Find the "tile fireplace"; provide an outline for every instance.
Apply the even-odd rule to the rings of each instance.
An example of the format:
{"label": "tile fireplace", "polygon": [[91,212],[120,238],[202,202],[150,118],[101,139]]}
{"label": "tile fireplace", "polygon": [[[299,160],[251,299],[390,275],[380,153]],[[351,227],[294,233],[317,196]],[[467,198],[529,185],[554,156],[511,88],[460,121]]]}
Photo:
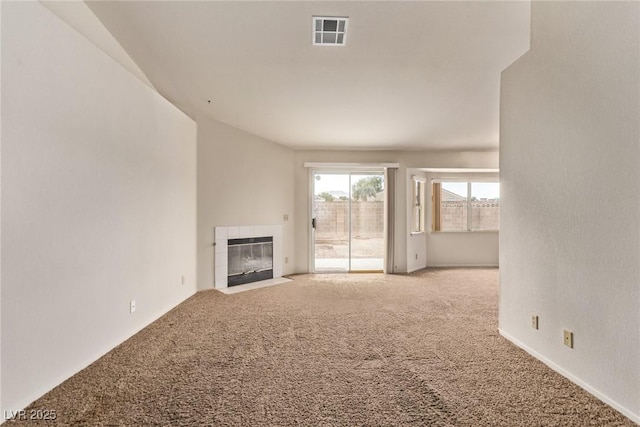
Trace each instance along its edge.
{"label": "tile fireplace", "polygon": [[219,290],[232,286],[282,277],[282,225],[260,225],[258,226],[222,226],[213,228],[215,240],[214,247],[214,287]]}

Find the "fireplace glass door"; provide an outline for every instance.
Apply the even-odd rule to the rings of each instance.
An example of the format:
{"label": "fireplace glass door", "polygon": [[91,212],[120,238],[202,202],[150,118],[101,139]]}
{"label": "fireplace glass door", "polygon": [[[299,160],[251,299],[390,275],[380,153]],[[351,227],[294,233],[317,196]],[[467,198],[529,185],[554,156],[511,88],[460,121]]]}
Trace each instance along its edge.
{"label": "fireplace glass door", "polygon": [[273,237],[268,237],[228,239],[228,286],[234,286],[273,278]]}
{"label": "fireplace glass door", "polygon": [[314,272],[382,271],[384,266],[384,174],[380,172],[315,172],[313,176],[314,188],[312,222]]}

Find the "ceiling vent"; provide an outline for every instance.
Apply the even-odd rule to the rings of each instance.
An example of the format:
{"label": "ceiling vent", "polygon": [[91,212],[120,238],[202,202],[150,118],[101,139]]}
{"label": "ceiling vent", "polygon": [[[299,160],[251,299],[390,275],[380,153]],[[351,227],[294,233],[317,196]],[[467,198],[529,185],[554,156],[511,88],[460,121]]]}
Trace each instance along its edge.
{"label": "ceiling vent", "polygon": [[313,16],[313,45],[344,46],[346,42],[346,35],[349,18],[347,17],[327,17]]}

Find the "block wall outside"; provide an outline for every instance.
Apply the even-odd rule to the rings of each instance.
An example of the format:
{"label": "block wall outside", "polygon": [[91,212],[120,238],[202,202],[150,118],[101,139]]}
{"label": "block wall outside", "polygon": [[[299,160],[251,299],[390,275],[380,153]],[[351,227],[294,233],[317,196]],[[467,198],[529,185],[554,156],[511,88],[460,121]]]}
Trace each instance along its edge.
{"label": "block wall outside", "polygon": [[[349,201],[342,201],[322,202],[318,201],[315,208],[316,218],[316,238],[347,238],[349,234]],[[351,206],[352,212],[352,236],[356,237],[377,238],[383,237],[384,223],[384,201],[353,201]],[[472,203],[472,230],[499,230],[499,203],[492,201],[487,202],[479,201]],[[441,209],[441,231],[467,230],[467,206],[465,202],[443,202]]]}
{"label": "block wall outside", "polygon": [[[349,235],[349,201],[337,201],[327,202],[317,201],[315,206],[316,222],[316,238],[347,238]],[[352,221],[352,237],[382,238],[384,231],[384,201],[351,201]]]}
{"label": "block wall outside", "polygon": [[[499,203],[492,201],[486,202],[482,201],[472,202],[472,230],[499,230]],[[467,206],[466,202],[442,202],[441,211],[441,231],[462,230],[467,230]]]}

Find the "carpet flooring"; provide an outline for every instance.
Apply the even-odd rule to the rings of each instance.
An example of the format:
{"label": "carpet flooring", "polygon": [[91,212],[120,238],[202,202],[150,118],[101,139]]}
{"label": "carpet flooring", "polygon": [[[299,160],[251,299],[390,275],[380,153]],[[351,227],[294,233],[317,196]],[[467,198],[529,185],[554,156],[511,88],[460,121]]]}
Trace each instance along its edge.
{"label": "carpet flooring", "polygon": [[200,292],[121,345],[32,404],[29,409],[56,409],[56,425],[191,426],[210,425],[283,426],[297,425],[330,426],[630,426],[634,423],[505,340],[497,333],[498,269],[433,269],[406,275],[359,274],[347,275],[296,275],[290,283],[227,296],[215,290]]}

